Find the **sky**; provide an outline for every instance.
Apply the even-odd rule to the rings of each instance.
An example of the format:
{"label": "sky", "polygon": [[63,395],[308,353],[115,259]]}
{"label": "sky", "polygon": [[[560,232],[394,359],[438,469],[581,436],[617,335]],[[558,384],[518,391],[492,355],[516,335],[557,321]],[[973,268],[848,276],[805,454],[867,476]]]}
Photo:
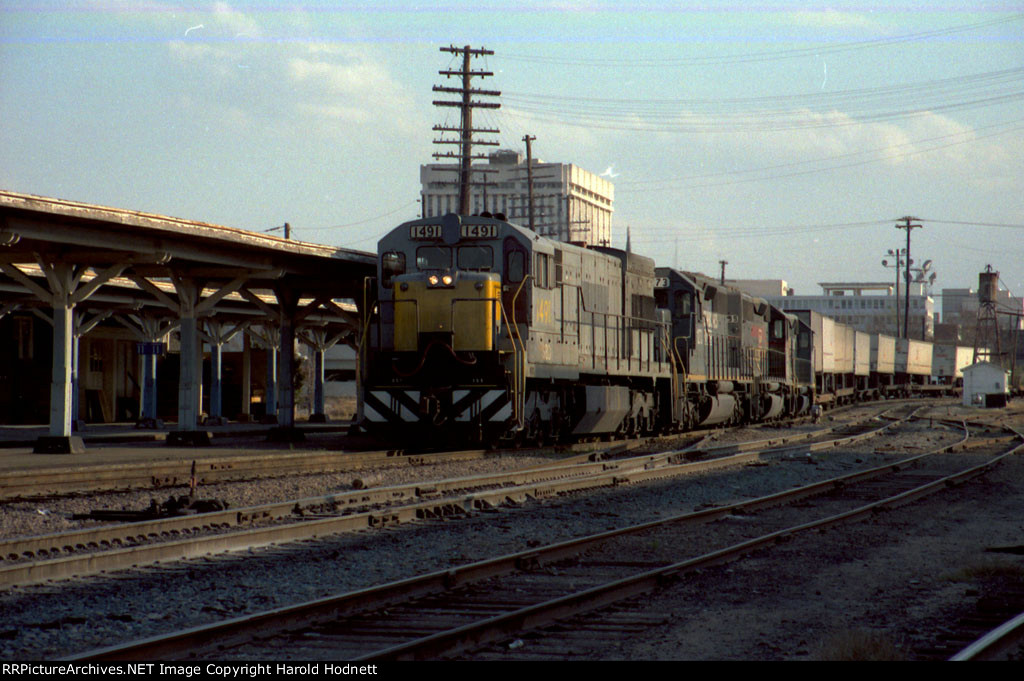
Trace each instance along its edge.
{"label": "sky", "polygon": [[534,135],[533,154],[547,162],[573,163],[615,182],[613,245],[624,247],[628,225],[633,249],[666,265],[718,275],[723,259],[729,279],[785,279],[800,294],[819,294],[818,282],[895,280],[885,252],[907,245],[899,217],[918,217],[910,245],[915,264],[931,259],[936,289],[975,287],[986,264],[1001,272],[1002,287],[1024,296],[1024,2],[859,0],[845,2],[529,1],[177,2],[154,0],[40,2],[7,0],[0,5],[0,189],[144,211],[258,231],[289,223],[298,240],[373,251],[380,236],[419,213],[419,166],[433,161],[433,125],[453,125],[452,110],[434,106],[433,85],[458,85],[437,72],[460,66],[441,47],[468,45],[493,51],[471,65],[494,76],[474,79],[474,87],[501,91],[499,110],[479,110],[475,123],[502,131],[493,137],[504,148],[524,150],[523,136]]}

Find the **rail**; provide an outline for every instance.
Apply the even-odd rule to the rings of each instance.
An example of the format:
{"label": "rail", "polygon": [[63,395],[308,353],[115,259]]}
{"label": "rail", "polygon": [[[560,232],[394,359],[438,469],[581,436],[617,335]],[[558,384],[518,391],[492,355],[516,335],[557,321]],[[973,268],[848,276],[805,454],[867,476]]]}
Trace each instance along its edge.
{"label": "rail", "polygon": [[[704,522],[735,513],[747,512],[828,492],[864,478],[880,476],[911,467],[915,461],[947,448],[863,471],[731,505],[706,509],[521,552],[306,603],[135,643],[90,652],[71,658],[77,660],[115,659],[200,654],[201,649],[211,650],[247,640],[254,631],[265,637],[287,629],[296,629],[317,621],[332,621],[383,606],[400,608],[400,603],[443,593],[479,580],[532,568],[589,550],[615,538],[663,526]],[[542,613],[543,621],[593,609],[625,597],[654,589],[695,568],[723,562],[790,537],[793,533],[815,529],[842,521],[866,517],[878,508],[905,503],[921,494],[942,490],[954,479],[983,473],[1003,457],[999,457],[987,463],[865,506],[778,531],[693,558],[678,560],[658,568],[636,573],[549,601],[509,610],[494,617],[422,637],[416,641],[366,653],[361,659],[397,659],[405,657],[433,657],[468,643],[485,641],[540,624],[532,615]]]}

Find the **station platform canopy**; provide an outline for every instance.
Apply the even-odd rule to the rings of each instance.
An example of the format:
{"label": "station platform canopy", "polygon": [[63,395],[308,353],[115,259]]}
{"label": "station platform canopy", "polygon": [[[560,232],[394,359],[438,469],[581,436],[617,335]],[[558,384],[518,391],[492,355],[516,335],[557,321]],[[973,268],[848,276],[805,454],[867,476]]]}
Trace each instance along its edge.
{"label": "station platform canopy", "polygon": [[[279,348],[292,347],[298,334],[313,346],[323,347],[358,334],[365,279],[376,274],[374,253],[304,242],[198,221],[0,190],[0,317],[23,308],[47,315],[55,331],[49,426],[50,437],[59,443],[71,437],[74,403],[72,384],[77,368],[76,342],[95,320],[113,318],[133,330],[140,342],[155,342],[173,329],[180,333],[182,357],[197,357],[204,341],[217,348],[239,332],[260,333]],[[183,431],[196,431],[201,374],[194,361],[182,361],[179,385],[178,427]],[[292,353],[282,352],[279,423],[284,429],[294,426],[294,396],[290,385]]]}

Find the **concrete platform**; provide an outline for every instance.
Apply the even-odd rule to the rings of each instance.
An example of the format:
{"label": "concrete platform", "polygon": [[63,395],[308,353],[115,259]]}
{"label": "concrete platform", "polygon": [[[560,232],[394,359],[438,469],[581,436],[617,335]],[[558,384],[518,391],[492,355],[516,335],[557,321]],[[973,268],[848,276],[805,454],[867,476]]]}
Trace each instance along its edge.
{"label": "concrete platform", "polygon": [[211,437],[209,446],[169,446],[168,437],[177,431],[176,424],[171,423],[159,430],[136,429],[134,423],[94,425],[75,432],[75,436],[82,439],[84,450],[78,453],[37,453],[33,451],[39,439],[48,437],[47,426],[0,426],[0,476],[7,472],[61,468],[83,468],[150,461],[186,461],[240,456],[246,454],[268,454],[276,451],[329,450],[342,450],[350,422],[300,423],[294,428],[302,437],[301,441],[274,442],[269,438],[277,426],[245,423],[230,423],[219,426],[205,426],[200,430]]}

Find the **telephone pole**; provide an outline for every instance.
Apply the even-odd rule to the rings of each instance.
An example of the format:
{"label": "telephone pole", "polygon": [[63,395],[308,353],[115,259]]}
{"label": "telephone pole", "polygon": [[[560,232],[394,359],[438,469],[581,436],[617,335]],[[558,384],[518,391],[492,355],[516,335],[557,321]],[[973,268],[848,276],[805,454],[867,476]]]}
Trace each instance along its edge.
{"label": "telephone pole", "polygon": [[460,95],[459,101],[439,100],[432,102],[436,106],[455,107],[461,109],[460,126],[457,128],[434,126],[434,131],[458,133],[458,139],[435,139],[434,144],[455,144],[459,146],[459,153],[444,152],[432,154],[435,159],[450,158],[459,160],[459,213],[466,215],[471,214],[470,195],[472,182],[471,167],[473,160],[487,158],[482,154],[474,155],[472,149],[474,145],[498,146],[498,142],[474,140],[473,133],[484,133],[497,134],[500,130],[492,129],[473,129],[472,124],[472,112],[474,108],[500,108],[500,103],[474,100],[472,96],[501,96],[501,91],[473,89],[470,81],[474,77],[482,78],[493,76],[493,72],[471,70],[470,62],[472,57],[476,57],[495,54],[484,48],[474,49],[467,45],[461,48],[453,46],[439,48],[441,52],[448,52],[462,57],[462,69],[457,71],[443,70],[438,73],[447,77],[461,77],[461,87],[455,88],[435,85],[432,91]]}
{"label": "telephone pole", "polygon": [[723,259],[718,262],[721,266],[721,272],[720,283],[724,285],[725,283],[725,267],[728,263],[728,261]]}
{"label": "telephone pole", "polygon": [[534,220],[534,198],[533,187],[532,164],[532,153],[531,142],[535,140],[535,136],[526,135],[523,139],[526,145],[527,165],[528,201],[529,227],[531,231],[535,231]]}
{"label": "telephone pole", "polygon": [[923,228],[923,225],[910,223],[919,219],[915,217],[906,216],[899,219],[905,224],[894,226],[898,229],[905,229],[907,233],[906,255],[905,262],[906,268],[905,273],[906,293],[905,300],[903,337],[908,338],[910,299],[910,289],[909,285],[911,281],[910,267],[912,263],[910,246],[911,240],[911,231],[915,228]]}

